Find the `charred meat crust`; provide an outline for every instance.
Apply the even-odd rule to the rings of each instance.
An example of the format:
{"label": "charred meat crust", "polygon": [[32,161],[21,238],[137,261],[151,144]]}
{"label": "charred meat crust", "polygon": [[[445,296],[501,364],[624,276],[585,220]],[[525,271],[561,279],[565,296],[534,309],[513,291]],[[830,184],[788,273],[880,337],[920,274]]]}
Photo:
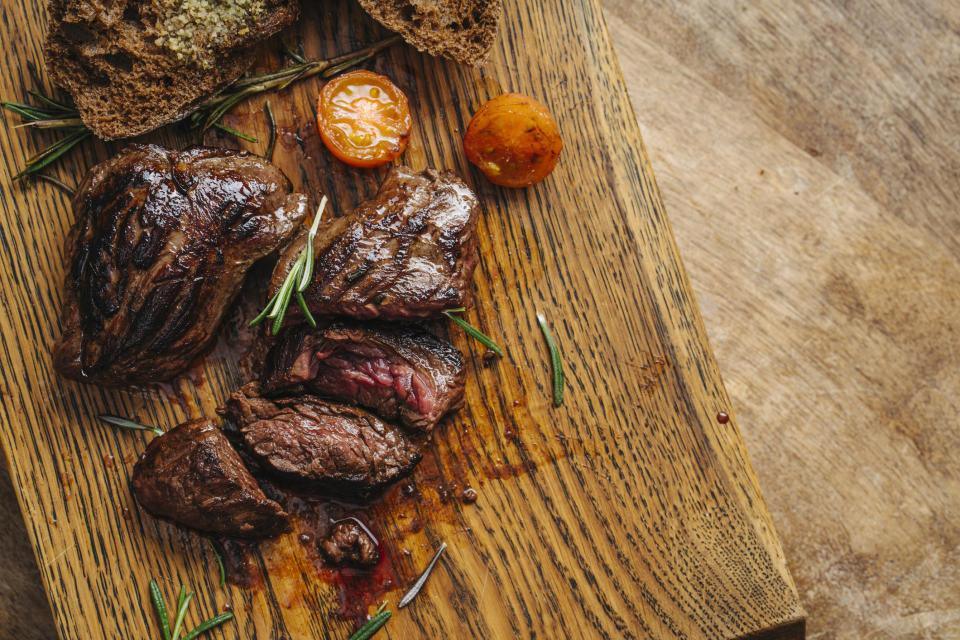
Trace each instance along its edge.
{"label": "charred meat crust", "polygon": [[221,412],[240,436],[248,452],[257,462],[260,468],[288,479],[320,488],[352,491],[364,493],[375,491],[411,473],[422,457],[420,451],[400,430],[385,423],[364,410],[323,400],[310,395],[267,399],[260,396],[257,383],[250,383],[233,394]]}
{"label": "charred meat crust", "polygon": [[132,476],[133,492],[139,504],[154,516],[166,518],[193,529],[237,537],[258,538],[274,536],[289,529],[287,515],[279,504],[267,498],[228,441],[212,420],[202,419],[184,423],[152,441],[136,463]]}
{"label": "charred meat crust", "polygon": [[313,331],[305,326],[287,330],[269,352],[261,379],[261,388],[265,394],[302,390],[369,408],[383,418],[420,431],[430,431],[443,415],[462,406],[465,375],[462,353],[453,345],[421,328],[413,326],[390,326],[375,322],[336,322]]}
{"label": "charred meat crust", "polygon": [[[351,214],[330,220],[319,229],[314,245],[315,261],[313,280],[303,294],[312,313],[319,315],[344,315],[362,319],[403,319],[432,316],[447,308],[465,306],[469,303],[472,274],[477,263],[476,228],[479,208],[476,196],[453,172],[428,169],[419,173],[405,167],[393,167],[375,198],[360,205]],[[271,292],[278,289],[304,246],[304,239],[299,238],[282,254],[272,277]],[[290,318],[301,317],[298,309],[291,308]]]}
{"label": "charred meat crust", "polygon": [[76,221],[68,237],[63,332],[53,349],[54,368],[68,378],[112,386],[168,380],[185,369],[211,345],[225,311],[236,295],[248,269],[258,259],[276,251],[295,233],[306,213],[307,197],[291,193],[290,183],[276,166],[245,152],[199,147],[180,152],[153,145],[130,145],[118,155],[92,168],[72,199]]}

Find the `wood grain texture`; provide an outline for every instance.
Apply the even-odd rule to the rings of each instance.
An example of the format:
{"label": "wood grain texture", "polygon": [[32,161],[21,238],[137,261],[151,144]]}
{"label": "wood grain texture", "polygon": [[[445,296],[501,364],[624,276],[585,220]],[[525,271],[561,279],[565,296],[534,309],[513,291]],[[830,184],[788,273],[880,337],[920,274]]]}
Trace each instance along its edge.
{"label": "wood grain texture", "polygon": [[[548,3],[529,0],[510,4],[493,62],[485,70],[469,70],[397,47],[369,66],[392,77],[410,95],[417,122],[405,163],[454,168],[476,187],[484,207],[473,321],[507,347],[509,358],[484,367],[481,350],[457,332],[451,336],[471,359],[466,408],[441,428],[416,477],[422,501],[401,513],[388,502],[373,511],[374,524],[396,550],[394,601],[443,539],[451,545],[417,603],[390,620],[389,637],[457,637],[800,638],[803,634],[802,610],[735,423],[714,419],[729,404],[683,271],[598,8],[592,2]],[[226,338],[188,377],[158,389],[118,392],[62,382],[50,370],[49,349],[59,330],[62,242],[72,218],[66,198],[44,184],[27,190],[2,184],[2,257],[7,268],[0,274],[4,448],[61,638],[139,638],[156,629],[145,595],[147,579],[156,575],[170,598],[181,580],[197,590],[191,622],[230,603],[238,619],[210,637],[275,638],[332,638],[348,636],[351,624],[333,617],[337,595],[321,580],[295,534],[262,544],[256,559],[267,578],[261,589],[219,588],[205,539],[140,513],[128,492],[128,474],[147,437],[97,425],[95,415],[106,410],[164,426],[213,410],[242,379]],[[565,136],[565,150],[555,174],[537,188],[507,192],[485,182],[464,160],[458,139],[470,114],[485,99],[506,89],[533,94],[550,106]],[[298,187],[313,195],[328,193],[340,213],[374,192],[383,172],[356,171],[335,162],[322,149],[311,118],[318,84],[311,79],[271,99],[281,128],[276,160]],[[306,7],[305,18],[289,40],[299,40],[310,58],[338,53],[383,34],[349,2]],[[0,92],[21,96],[32,84],[22,61],[38,60],[43,11],[30,2],[6,7],[0,31],[10,53],[0,65]],[[563,350],[569,384],[563,408],[551,407],[549,366],[534,315],[544,309]],[[70,181],[120,145],[93,144],[70,156],[57,173]],[[7,171],[30,155],[35,138],[6,128],[0,135]],[[266,138],[261,100],[242,105],[226,122]],[[444,487],[478,486],[481,499],[471,507],[434,496],[437,478]],[[188,141],[181,131],[169,130],[148,138],[181,147]],[[281,63],[276,47],[264,47],[262,66],[272,69]],[[233,144],[214,134],[207,142]]]}
{"label": "wood grain texture", "polygon": [[808,617],[808,636],[828,640],[960,640],[960,481],[955,462],[960,456],[960,263],[957,206],[960,184],[960,65],[960,4],[886,0],[740,3],[603,0],[605,14],[681,250],[743,432]]}

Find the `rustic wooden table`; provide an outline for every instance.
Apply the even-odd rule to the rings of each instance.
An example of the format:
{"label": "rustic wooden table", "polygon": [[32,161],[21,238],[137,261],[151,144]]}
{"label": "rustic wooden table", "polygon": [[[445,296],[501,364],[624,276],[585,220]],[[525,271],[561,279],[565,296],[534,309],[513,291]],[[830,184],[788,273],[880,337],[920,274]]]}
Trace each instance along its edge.
{"label": "rustic wooden table", "polygon": [[[825,1],[768,3],[761,7],[739,3],[604,0],[607,20],[672,223],[747,444],[809,618],[810,638],[960,638],[960,563],[956,548],[960,535],[960,487],[954,463],[960,450],[960,353],[956,346],[960,329],[960,222],[954,205],[960,192],[959,94],[960,10],[947,3],[885,0],[854,5]],[[6,477],[0,484],[0,520],[8,534],[0,556],[0,628],[12,637],[55,638],[38,576]]]}

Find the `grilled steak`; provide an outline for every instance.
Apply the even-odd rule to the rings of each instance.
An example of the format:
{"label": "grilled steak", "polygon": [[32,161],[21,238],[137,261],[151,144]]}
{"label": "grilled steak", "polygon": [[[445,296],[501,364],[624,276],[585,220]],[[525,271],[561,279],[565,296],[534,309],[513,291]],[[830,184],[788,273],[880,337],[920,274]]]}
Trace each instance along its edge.
{"label": "grilled steak", "polygon": [[381,488],[409,474],[421,459],[419,449],[397,429],[386,424],[370,413],[353,407],[331,403],[312,396],[266,399],[259,396],[258,383],[250,383],[233,394],[222,412],[238,431],[249,452],[264,469],[295,480],[326,488],[345,489],[367,492]]}
{"label": "grilled steak", "polygon": [[336,565],[347,564],[359,566],[373,566],[379,559],[379,553],[376,542],[366,530],[356,521],[351,518],[334,523],[326,537],[320,542],[319,547],[329,562]]}
{"label": "grilled steak", "polygon": [[[472,275],[477,262],[476,233],[478,207],[476,195],[451,171],[440,172],[431,169],[418,173],[404,167],[393,167],[376,198],[359,205],[352,214],[329,221],[318,232],[314,247],[316,257],[312,281],[304,294],[311,313],[323,315],[346,315],[358,318],[398,319],[429,316],[446,308],[465,306],[469,300]],[[279,288],[306,243],[303,236],[290,245],[279,261],[272,277],[272,292]],[[291,304],[292,316],[302,313]]]}
{"label": "grilled steak", "polygon": [[134,495],[141,506],[155,516],[168,518],[182,525],[204,531],[239,537],[269,537],[287,530],[287,515],[280,505],[266,497],[222,432],[208,418],[186,422],[152,441],[133,468],[132,483]]}
{"label": "grilled steak", "polygon": [[179,152],[152,145],[131,145],[117,156],[92,168],[72,199],[76,220],[68,239],[63,334],[52,349],[55,368],[66,377],[110,386],[161,381],[179,374],[212,343],[222,317],[254,261],[279,249],[295,232],[306,213],[306,196],[291,193],[290,183],[276,166],[245,152],[198,147]]}
{"label": "grilled steak", "polygon": [[444,414],[462,406],[465,376],[462,354],[454,346],[424,330],[413,326],[391,327],[376,323],[337,323],[314,331],[306,327],[287,330],[269,352],[261,383],[265,394],[299,387],[317,394],[369,408],[383,418],[420,430],[429,431]]}

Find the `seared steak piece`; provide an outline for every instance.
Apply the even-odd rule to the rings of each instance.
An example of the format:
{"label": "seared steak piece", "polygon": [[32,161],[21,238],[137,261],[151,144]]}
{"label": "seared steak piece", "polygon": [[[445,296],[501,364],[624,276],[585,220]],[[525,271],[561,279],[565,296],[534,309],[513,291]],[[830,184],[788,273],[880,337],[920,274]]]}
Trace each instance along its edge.
{"label": "seared steak piece", "polygon": [[376,542],[364,528],[357,522],[351,519],[347,519],[334,523],[325,539],[320,542],[319,546],[324,555],[329,562],[336,565],[349,564],[357,566],[373,566],[379,559],[379,553]]}
{"label": "seared steak piece", "polygon": [[465,375],[462,354],[452,345],[421,328],[410,326],[388,326],[377,323],[337,323],[315,330],[304,327],[287,330],[269,352],[260,385],[265,393],[301,388],[317,394],[369,408],[383,418],[418,430],[429,431],[443,415],[462,406]]}
{"label": "seared steak piece", "polygon": [[417,447],[397,429],[386,424],[373,415],[361,409],[328,402],[312,396],[304,396],[270,399],[259,397],[258,383],[250,383],[233,394],[222,412],[239,434],[252,457],[265,469],[288,478],[320,487],[368,492],[381,488],[409,474],[422,457]]}
{"label": "seared steak piece", "polygon": [[182,525],[204,531],[238,537],[258,538],[276,535],[288,530],[287,515],[279,504],[267,498],[228,441],[212,420],[201,419],[184,423],[152,441],[134,467],[132,478],[133,493],[141,506],[155,516],[168,518]]}
{"label": "seared steak piece", "polygon": [[224,312],[235,296],[248,269],[258,259],[277,250],[295,233],[306,213],[307,197],[291,193],[290,183],[277,167],[254,155],[230,150],[196,147],[180,153],[154,145],[131,145],[118,155],[92,168],[72,199],[76,220],[67,242],[67,271],[61,336],[52,349],[55,368],[66,377],[110,386],[162,381],[179,374],[212,343]]}
{"label": "seared steak piece", "polygon": [[[472,275],[477,262],[476,231],[478,205],[476,195],[452,172],[429,169],[419,174],[405,167],[393,167],[375,198],[359,205],[352,214],[331,220],[319,229],[314,246],[316,260],[312,280],[304,295],[311,313],[323,315],[346,315],[358,318],[398,319],[429,316],[447,308],[465,306],[469,301]],[[286,249],[277,265],[272,280],[272,292],[277,291],[305,244],[305,233]],[[296,305],[290,305],[292,316],[301,313]]]}

